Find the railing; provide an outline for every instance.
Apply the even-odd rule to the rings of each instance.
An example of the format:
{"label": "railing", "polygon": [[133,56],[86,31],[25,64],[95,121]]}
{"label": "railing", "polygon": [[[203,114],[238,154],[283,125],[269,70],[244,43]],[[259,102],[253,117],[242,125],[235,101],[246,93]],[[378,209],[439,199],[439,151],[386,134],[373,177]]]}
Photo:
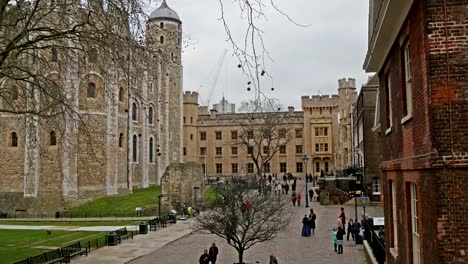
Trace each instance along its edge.
{"label": "railing", "polygon": [[381,264],[385,263],[386,257],[385,247],[383,235],[383,231],[380,231],[378,235],[374,229],[373,224],[369,223],[370,218],[366,221],[363,221],[364,233],[364,238],[368,243],[372,250],[372,252],[378,263]]}

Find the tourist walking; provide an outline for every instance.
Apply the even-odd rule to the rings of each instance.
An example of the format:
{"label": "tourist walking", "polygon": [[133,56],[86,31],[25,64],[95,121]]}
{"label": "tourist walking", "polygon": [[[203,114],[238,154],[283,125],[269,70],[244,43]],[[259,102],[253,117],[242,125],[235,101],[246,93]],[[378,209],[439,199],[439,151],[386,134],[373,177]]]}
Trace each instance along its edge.
{"label": "tourist walking", "polygon": [[345,230],[346,224],[346,218],[344,210],[344,208],[341,208],[341,212],[340,215],[342,223],[342,229]]}
{"label": "tourist walking", "polygon": [[199,264],[209,264],[210,259],[210,255],[209,257],[207,249],[205,249],[203,254],[200,256],[199,260]]}
{"label": "tourist walking", "polygon": [[309,199],[312,203],[313,199],[314,193],[313,189],[311,189],[308,191]]}
{"label": "tourist walking", "polygon": [[301,206],[301,201],[302,197],[300,192],[297,196],[297,200],[298,206]]}
{"label": "tourist walking", "polygon": [[290,188],[288,183],[286,182],[285,183],[285,187],[286,193],[287,195],[289,191],[289,187]]}
{"label": "tourist walking", "polygon": [[353,230],[354,228],[353,219],[350,219],[348,223],[347,232],[347,239],[349,242],[349,237],[351,233],[352,240],[354,241],[354,230]]}
{"label": "tourist walking", "polygon": [[212,243],[212,245],[209,250],[209,255],[211,263],[211,264],[215,264],[217,260],[217,256],[219,251],[218,250],[218,249],[215,244],[216,243]]}
{"label": "tourist walking", "polygon": [[343,254],[343,248],[344,240],[343,242],[345,232],[343,228],[339,227],[338,227],[336,235],[336,243],[338,247],[338,254]]}
{"label": "tourist walking", "polygon": [[314,209],[310,209],[309,220],[309,224],[311,229],[311,233],[314,234],[314,231],[316,227],[316,216],[313,210]]}
{"label": "tourist walking", "polygon": [[302,221],[303,226],[302,231],[302,236],[310,236],[311,234],[309,222],[307,215],[305,215]]}
{"label": "tourist walking", "polygon": [[294,208],[296,206],[297,196],[296,198],[296,194],[293,190],[291,197],[291,200],[293,204]]}

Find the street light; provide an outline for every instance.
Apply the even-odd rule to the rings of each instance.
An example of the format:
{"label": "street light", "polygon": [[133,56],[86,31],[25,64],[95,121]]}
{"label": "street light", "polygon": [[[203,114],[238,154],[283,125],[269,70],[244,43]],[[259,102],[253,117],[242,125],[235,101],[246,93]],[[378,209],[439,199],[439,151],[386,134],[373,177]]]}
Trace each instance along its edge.
{"label": "street light", "polygon": [[308,180],[307,165],[309,158],[307,154],[305,154],[303,159],[305,164],[306,171],[305,176],[305,194],[305,208],[309,208],[309,204],[308,189]]}

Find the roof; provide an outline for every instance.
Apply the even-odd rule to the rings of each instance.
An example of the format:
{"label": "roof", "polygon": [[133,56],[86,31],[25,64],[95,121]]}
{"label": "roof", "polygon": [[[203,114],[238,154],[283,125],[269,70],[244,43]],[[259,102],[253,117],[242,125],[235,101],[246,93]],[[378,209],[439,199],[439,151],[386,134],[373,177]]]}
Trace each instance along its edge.
{"label": "roof", "polygon": [[176,22],[181,23],[181,21],[177,13],[167,5],[166,0],[163,0],[162,4],[156,9],[151,13],[149,19],[152,20],[171,20]]}

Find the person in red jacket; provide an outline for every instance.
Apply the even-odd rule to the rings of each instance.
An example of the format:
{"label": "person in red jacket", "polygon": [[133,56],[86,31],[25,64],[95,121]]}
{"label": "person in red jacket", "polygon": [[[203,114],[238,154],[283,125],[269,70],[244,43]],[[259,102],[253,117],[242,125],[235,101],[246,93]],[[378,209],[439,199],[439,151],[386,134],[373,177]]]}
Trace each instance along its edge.
{"label": "person in red jacket", "polygon": [[297,196],[297,201],[299,207],[301,204],[301,199],[302,197],[300,192]]}

